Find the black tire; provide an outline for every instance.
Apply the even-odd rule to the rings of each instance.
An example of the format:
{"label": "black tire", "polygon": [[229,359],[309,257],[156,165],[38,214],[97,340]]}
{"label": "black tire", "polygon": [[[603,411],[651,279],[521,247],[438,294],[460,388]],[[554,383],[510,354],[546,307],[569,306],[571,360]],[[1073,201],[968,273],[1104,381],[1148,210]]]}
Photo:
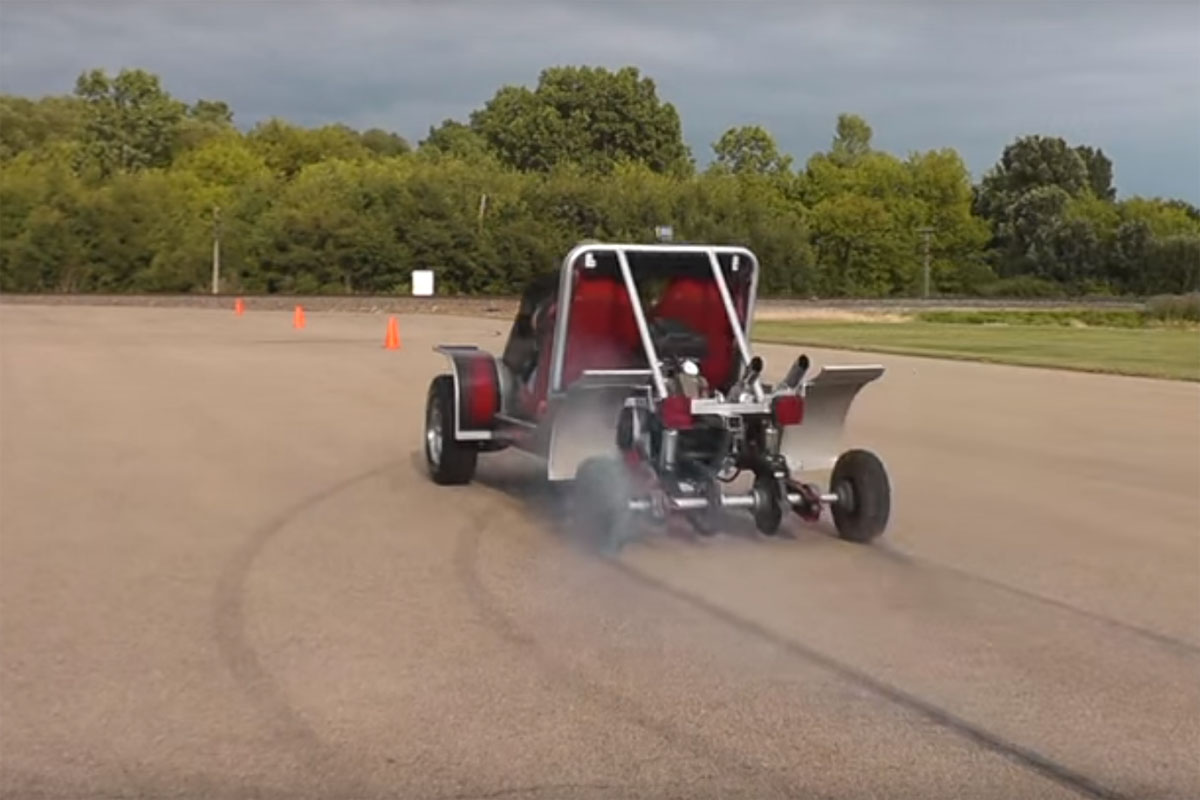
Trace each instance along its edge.
{"label": "black tire", "polygon": [[629,506],[632,495],[632,484],[626,465],[617,458],[598,456],[586,459],[578,468],[572,489],[574,527],[588,545],[605,552],[617,551],[632,535],[634,515]]}
{"label": "black tire", "polygon": [[769,536],[777,535],[782,522],[784,505],[784,499],[781,495],[778,482],[770,472],[765,471],[755,479],[753,488],[758,504],[754,512],[754,518],[756,526],[760,533]]}
{"label": "black tire", "polygon": [[433,481],[441,485],[460,485],[469,483],[474,476],[479,450],[472,442],[459,442],[454,438],[456,407],[453,378],[449,375],[440,375],[433,380],[428,390],[424,434],[424,449],[427,469]]}
{"label": "black tire", "polygon": [[873,453],[867,450],[855,449],[842,453],[834,465],[830,481],[830,491],[840,497],[831,506],[832,516],[840,538],[854,542],[865,543],[873,540],[885,530],[890,516],[890,482],[882,461]]}

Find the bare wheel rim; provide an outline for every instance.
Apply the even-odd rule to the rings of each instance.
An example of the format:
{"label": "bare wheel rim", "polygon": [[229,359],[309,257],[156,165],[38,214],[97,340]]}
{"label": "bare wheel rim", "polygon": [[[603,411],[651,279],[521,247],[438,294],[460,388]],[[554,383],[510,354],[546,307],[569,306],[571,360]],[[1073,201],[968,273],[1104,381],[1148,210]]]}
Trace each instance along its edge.
{"label": "bare wheel rim", "polygon": [[440,465],[443,440],[443,433],[442,418],[439,407],[435,404],[430,411],[426,432],[427,448],[431,462],[435,465]]}
{"label": "bare wheel rim", "polygon": [[842,480],[833,491],[838,495],[838,505],[848,513],[855,513],[857,509],[857,501],[853,484],[850,481]]}

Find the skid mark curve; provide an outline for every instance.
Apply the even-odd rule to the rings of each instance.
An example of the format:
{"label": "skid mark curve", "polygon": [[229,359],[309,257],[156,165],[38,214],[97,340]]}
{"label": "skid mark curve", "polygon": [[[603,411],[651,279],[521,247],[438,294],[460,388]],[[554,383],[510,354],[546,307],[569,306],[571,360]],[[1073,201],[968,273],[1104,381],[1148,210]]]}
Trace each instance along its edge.
{"label": "skid mark curve", "polygon": [[[224,567],[215,589],[212,614],[214,636],[223,661],[248,700],[262,712],[278,740],[312,769],[326,779],[341,772],[334,754],[294,709],[280,684],[264,666],[246,634],[245,603],[246,582],[255,561],[269,542],[294,520],[351,487],[381,475],[394,468],[397,463],[391,462],[351,476],[329,486],[286,509],[251,534]],[[370,794],[357,778],[347,774],[337,782],[348,796],[361,797]]]}
{"label": "skid mark curve", "polygon": [[547,652],[535,635],[522,628],[518,621],[503,611],[499,602],[484,585],[478,573],[478,548],[482,534],[496,519],[495,509],[488,509],[458,531],[455,555],[455,567],[469,600],[493,633],[528,656],[549,679],[623,720],[642,729],[671,746],[718,767],[722,773],[743,773],[763,787],[760,796],[794,796],[795,790],[785,777],[771,770],[752,764],[687,731],[668,724],[649,715],[633,701],[617,692],[595,684]]}
{"label": "skid mark curve", "polygon": [[1125,795],[1034,750],[1009,741],[924,699],[893,686],[800,642],[779,635],[765,627],[695,595],[678,589],[618,561],[610,561],[614,568],[642,583],[701,610],[738,630],[773,644],[848,681],[863,687],[885,700],[922,715],[933,722],[1064,787],[1095,800],[1129,800]]}

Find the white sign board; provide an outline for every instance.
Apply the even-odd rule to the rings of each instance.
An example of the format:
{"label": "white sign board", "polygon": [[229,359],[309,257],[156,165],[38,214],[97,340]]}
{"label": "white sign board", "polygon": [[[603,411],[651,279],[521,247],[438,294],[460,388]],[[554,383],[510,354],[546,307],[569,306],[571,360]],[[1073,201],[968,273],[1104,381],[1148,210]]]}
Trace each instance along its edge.
{"label": "white sign board", "polygon": [[412,294],[415,296],[430,296],[434,294],[434,278],[432,270],[414,270],[412,273]]}

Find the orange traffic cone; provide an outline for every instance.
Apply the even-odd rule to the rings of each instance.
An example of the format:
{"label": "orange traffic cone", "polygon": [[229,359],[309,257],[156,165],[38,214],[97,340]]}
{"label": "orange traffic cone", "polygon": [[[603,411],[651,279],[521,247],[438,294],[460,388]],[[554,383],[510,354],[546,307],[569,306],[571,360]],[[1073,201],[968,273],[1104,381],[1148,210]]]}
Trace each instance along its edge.
{"label": "orange traffic cone", "polygon": [[235,301],[234,307],[235,315],[241,316],[244,312],[244,303],[243,299],[239,297]]}
{"label": "orange traffic cone", "polygon": [[293,322],[293,327],[297,329],[303,329],[305,326],[305,315],[302,306],[296,304],[295,308]]}
{"label": "orange traffic cone", "polygon": [[384,345],[384,348],[390,350],[396,350],[401,348],[398,322],[395,316],[391,316],[388,322]]}

